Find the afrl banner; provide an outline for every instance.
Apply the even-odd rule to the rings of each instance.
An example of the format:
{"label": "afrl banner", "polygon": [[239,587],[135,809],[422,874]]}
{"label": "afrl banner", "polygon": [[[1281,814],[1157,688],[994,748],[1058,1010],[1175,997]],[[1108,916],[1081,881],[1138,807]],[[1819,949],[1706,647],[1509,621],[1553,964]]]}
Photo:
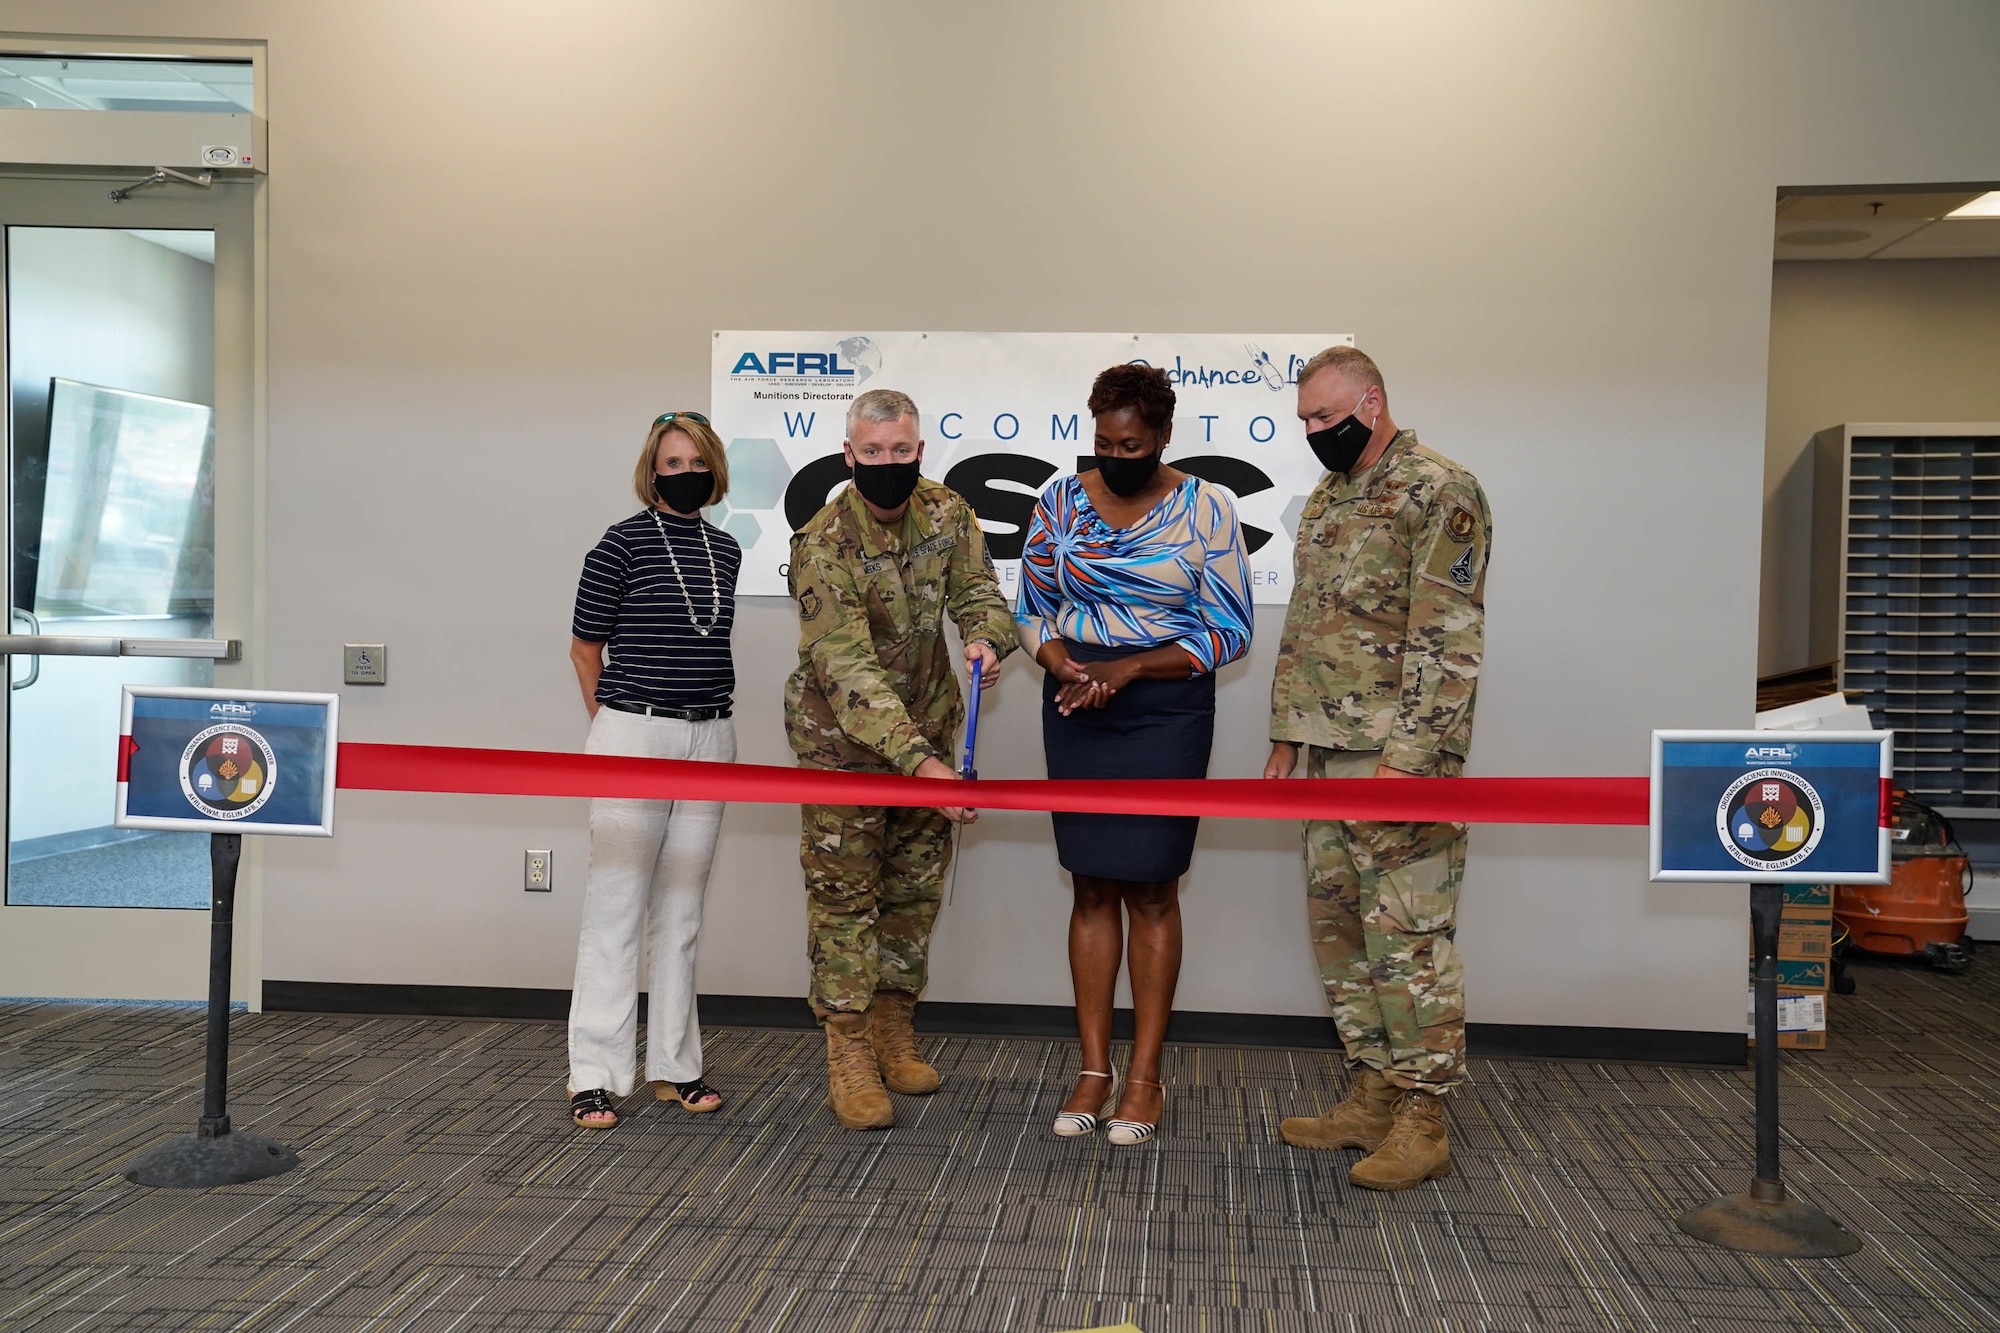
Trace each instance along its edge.
{"label": "afrl banner", "polygon": [[1174,381],[1178,405],[1168,462],[1234,492],[1248,548],[1256,602],[1284,603],[1291,588],[1291,544],[1299,512],[1323,470],[1303,441],[1294,395],[1298,371],[1318,350],[1353,341],[1346,335],[724,332],[714,335],[711,416],[730,449],[731,483],[728,503],[712,516],[745,547],[739,594],[785,596],[789,537],[848,481],[842,446],[847,404],[866,388],[894,388],[912,396],[921,410],[925,475],[951,486],[974,504],[1008,595],[1015,591],[1019,554],[1037,496],[1050,479],[1077,468],[1092,452],[1092,424],[1084,405],[1096,374],[1120,361],[1159,365]]}

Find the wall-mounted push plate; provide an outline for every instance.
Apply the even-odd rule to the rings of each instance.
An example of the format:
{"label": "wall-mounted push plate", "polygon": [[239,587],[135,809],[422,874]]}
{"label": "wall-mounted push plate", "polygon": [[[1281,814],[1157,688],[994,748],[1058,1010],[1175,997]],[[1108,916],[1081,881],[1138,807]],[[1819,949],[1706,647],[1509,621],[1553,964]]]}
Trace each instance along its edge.
{"label": "wall-mounted push plate", "polygon": [[344,645],[344,664],[343,683],[349,685],[386,685],[386,646],[379,643],[349,643]]}
{"label": "wall-mounted push plate", "polygon": [[523,890],[531,892],[552,892],[552,853],[547,850],[530,850],[525,853]]}

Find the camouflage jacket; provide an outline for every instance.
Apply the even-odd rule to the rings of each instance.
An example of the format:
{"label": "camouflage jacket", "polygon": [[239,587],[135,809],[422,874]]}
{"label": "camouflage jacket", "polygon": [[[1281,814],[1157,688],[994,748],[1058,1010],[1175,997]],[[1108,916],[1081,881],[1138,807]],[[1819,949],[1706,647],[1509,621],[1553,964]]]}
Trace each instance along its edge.
{"label": "camouflage jacket", "polygon": [[1486,495],[1470,471],[1419,444],[1413,431],[1399,431],[1380,459],[1359,477],[1328,474],[1311,493],[1298,521],[1295,579],[1273,684],[1271,739],[1339,749],[1381,750],[1386,764],[1411,773],[1429,773],[1439,752],[1464,757],[1470,746],[1476,681],[1483,656],[1484,584],[1493,526]]}
{"label": "camouflage jacket", "polygon": [[966,641],[986,641],[1002,658],[1017,645],[1012,611],[1002,594],[973,509],[957,493],[932,480],[921,481],[899,526],[886,527],[875,521],[851,486],[826,506],[792,537],[789,582],[800,620],[800,658],[785,690],[787,738],[802,762],[819,767],[913,772],[927,756],[950,764],[954,738],[964,718],[960,658],[949,649],[942,623],[948,613]]}

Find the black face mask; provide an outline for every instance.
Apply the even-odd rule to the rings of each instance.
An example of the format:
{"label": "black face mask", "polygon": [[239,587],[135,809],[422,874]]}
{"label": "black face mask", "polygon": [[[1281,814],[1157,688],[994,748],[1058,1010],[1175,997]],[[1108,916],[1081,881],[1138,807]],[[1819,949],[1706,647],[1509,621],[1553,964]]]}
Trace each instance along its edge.
{"label": "black face mask", "polygon": [[653,486],[656,496],[672,510],[682,514],[693,514],[712,499],[714,491],[713,475],[706,471],[684,470],[676,473],[655,473]]}
{"label": "black face mask", "polygon": [[1349,473],[1367,447],[1373,433],[1373,428],[1361,422],[1357,416],[1351,413],[1330,427],[1306,433],[1306,441],[1327,471],[1338,474]]}
{"label": "black face mask", "polygon": [[1161,452],[1157,450],[1141,457],[1110,455],[1099,455],[1098,470],[1106,485],[1116,496],[1129,497],[1138,494],[1152,481],[1161,463]]}
{"label": "black face mask", "polygon": [[855,487],[865,499],[880,509],[896,509],[905,503],[914,492],[920,479],[920,459],[905,463],[857,464],[852,468]]}

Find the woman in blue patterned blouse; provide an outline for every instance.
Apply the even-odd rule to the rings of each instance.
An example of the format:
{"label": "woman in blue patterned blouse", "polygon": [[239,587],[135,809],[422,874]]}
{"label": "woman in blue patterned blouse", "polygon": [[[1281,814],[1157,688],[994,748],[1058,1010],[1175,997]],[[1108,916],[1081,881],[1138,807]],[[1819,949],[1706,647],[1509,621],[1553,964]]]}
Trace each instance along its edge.
{"label": "woman in blue patterned blouse", "polygon": [[[1161,464],[1171,434],[1175,394],[1164,371],[1140,365],[1119,365],[1098,376],[1087,404],[1095,423],[1096,469],[1054,482],[1041,497],[1024,544],[1017,623],[1024,646],[1044,668],[1044,741],[1050,778],[1205,777],[1213,734],[1216,669],[1247,651],[1251,628],[1248,567],[1231,498],[1216,486]],[[1114,1145],[1140,1144],[1153,1137],[1165,1105],[1159,1061],[1183,952],[1177,883],[1189,867],[1198,822],[1195,818],[1056,813],[1053,818],[1060,862],[1075,880],[1068,944],[1083,1057],[1078,1083],[1054,1123],[1058,1136],[1088,1135],[1116,1102],[1106,1135]],[[1122,1097],[1111,1071],[1110,1046],[1114,991],[1125,941],[1127,916],[1136,1037]]]}

